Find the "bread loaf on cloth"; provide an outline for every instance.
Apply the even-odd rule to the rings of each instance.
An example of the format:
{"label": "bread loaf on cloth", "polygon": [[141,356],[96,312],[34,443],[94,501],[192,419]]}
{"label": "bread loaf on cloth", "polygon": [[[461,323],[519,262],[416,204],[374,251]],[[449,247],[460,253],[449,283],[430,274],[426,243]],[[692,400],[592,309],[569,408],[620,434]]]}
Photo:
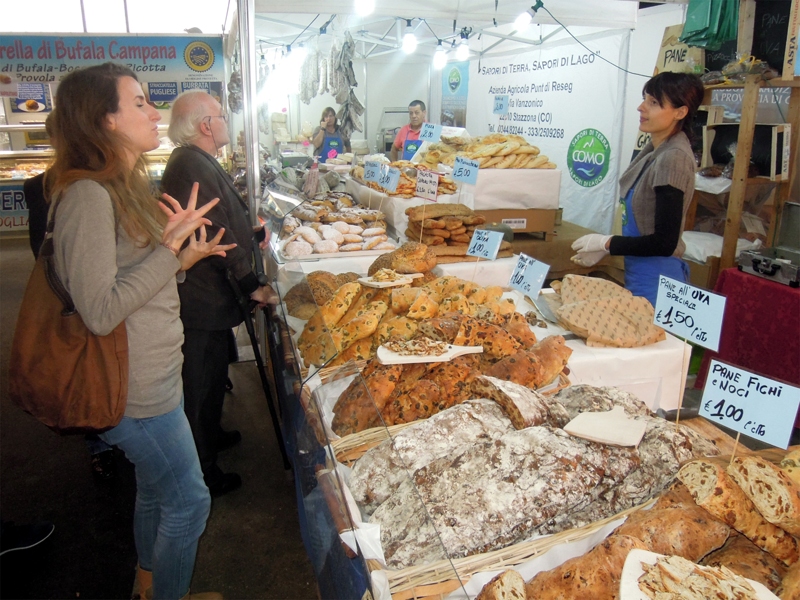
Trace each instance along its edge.
{"label": "bread loaf on cloth", "polygon": [[697,503],[716,517],[746,536],[758,546],[788,566],[794,564],[800,557],[800,547],[796,538],[782,529],[766,521],[756,509],[752,502],[721,466],[706,460],[700,459],[685,464],[678,473],[678,477],[689,489]]}
{"label": "bread loaf on cloth", "polygon": [[780,468],[759,457],[751,456],[740,456],[734,458],[732,462],[726,469],[728,473],[755,505],[758,510],[766,520],[795,536],[800,536],[800,485],[795,484]]}
{"label": "bread loaf on cloth", "polygon": [[368,275],[371,276],[381,269],[386,268],[391,269],[401,274],[424,273],[436,266],[436,258],[426,245],[415,242],[407,242],[392,252],[383,254],[376,259],[368,269]]}
{"label": "bread loaf on cloth", "polygon": [[786,571],[785,567],[772,556],[758,547],[744,536],[734,531],[723,547],[705,557],[702,561],[702,565],[715,566],[723,566],[727,568],[741,576],[761,583],[774,592],[780,585]]}
{"label": "bread loaf on cloth", "polygon": [[525,600],[526,596],[524,579],[517,571],[510,569],[497,575],[484,586],[476,597],[476,600]]}
{"label": "bread loaf on cloth", "polygon": [[593,600],[606,599],[611,600],[619,598],[621,573],[628,554],[632,549],[648,549],[641,541],[633,537],[622,535],[614,535],[607,538],[586,554],[568,560],[561,565],[549,571],[539,573],[525,585],[527,599],[534,600]]}

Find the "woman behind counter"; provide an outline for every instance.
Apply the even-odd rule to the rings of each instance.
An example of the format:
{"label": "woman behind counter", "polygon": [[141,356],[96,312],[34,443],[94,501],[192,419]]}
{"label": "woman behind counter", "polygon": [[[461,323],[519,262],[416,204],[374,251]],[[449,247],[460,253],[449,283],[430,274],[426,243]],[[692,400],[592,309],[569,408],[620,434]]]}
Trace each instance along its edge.
{"label": "woman behind counter", "polygon": [[351,151],[350,140],[341,134],[335,110],[331,107],[328,107],[323,110],[321,118],[320,126],[314,129],[312,135],[312,143],[314,147],[314,155],[319,157],[320,163],[325,163],[328,159],[337,157],[338,155]]}
{"label": "woman behind counter", "polygon": [[[59,85],[55,110],[53,183],[51,217],[56,220],[53,236],[55,267],[85,324],[96,335],[107,335],[123,320],[127,328],[129,381],[125,414],[118,425],[99,435],[106,443],[120,447],[135,467],[137,493],[133,523],[139,566],[138,578],[141,596],[155,599],[222,598],[219,594],[188,595],[199,538],[205,527],[211,503],[189,425],[182,407],[181,348],[183,340],[176,275],[210,254],[222,254],[234,246],[218,246],[224,230],[207,243],[203,223],[211,223],[203,215],[217,203],[216,199],[196,211],[197,185],[193,190],[186,210],[174,199],[164,196],[168,204],[161,204],[152,194],[142,154],[159,146],[158,111],[147,103],[135,73],[122,65],[107,63],[71,72]],[[200,228],[200,240],[193,233]]]}
{"label": "woman behind counter", "polygon": [[664,72],[650,79],[643,88],[643,101],[637,110],[640,114],[640,131],[650,134],[650,140],[620,178],[620,202],[622,206],[622,236],[588,234],[575,241],[571,248],[579,253],[572,257],[573,262],[582,266],[592,266],[608,254],[625,256],[625,287],[637,296],[643,296],[655,305],[660,274],[683,282],[688,281],[688,266],[681,258],[686,247],[681,239],[685,216],[693,194],[696,165],[690,142],[693,119],[703,99],[704,87],[699,77],[690,74]]}

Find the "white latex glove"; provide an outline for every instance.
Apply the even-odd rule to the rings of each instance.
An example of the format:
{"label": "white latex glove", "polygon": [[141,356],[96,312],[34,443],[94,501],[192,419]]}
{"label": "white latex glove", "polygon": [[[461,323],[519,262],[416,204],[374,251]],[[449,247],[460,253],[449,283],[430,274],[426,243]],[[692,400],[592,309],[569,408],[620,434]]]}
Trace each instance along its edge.
{"label": "white latex glove", "polygon": [[588,267],[595,265],[607,255],[610,253],[606,250],[599,250],[601,251],[585,252],[581,252],[571,257],[571,261],[579,266]]}
{"label": "white latex glove", "polygon": [[579,253],[587,253],[603,251],[603,252],[608,253],[607,244],[612,236],[593,233],[585,235],[577,239],[572,245],[572,249]]}

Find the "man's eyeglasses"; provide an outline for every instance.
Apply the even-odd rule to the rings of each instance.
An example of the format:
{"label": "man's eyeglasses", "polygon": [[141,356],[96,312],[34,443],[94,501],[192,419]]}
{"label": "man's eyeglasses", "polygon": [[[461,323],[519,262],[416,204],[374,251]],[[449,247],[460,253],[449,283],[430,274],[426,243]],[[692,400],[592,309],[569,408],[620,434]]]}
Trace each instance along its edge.
{"label": "man's eyeglasses", "polygon": [[228,116],[226,115],[214,115],[210,116],[206,116],[205,118],[211,119],[215,118],[219,118],[223,120],[223,121],[227,123],[228,121]]}

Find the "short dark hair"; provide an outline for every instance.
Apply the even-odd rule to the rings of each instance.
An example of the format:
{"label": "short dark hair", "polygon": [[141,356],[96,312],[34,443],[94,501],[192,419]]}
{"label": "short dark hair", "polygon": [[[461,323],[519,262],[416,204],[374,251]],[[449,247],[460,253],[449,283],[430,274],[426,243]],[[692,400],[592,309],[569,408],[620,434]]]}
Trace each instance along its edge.
{"label": "short dark hair", "polygon": [[420,107],[423,112],[426,111],[426,107],[424,102],[420,100],[413,100],[409,105],[408,107],[411,108],[415,106],[416,106]]}
{"label": "short dark hair", "polygon": [[701,79],[697,75],[686,73],[662,72],[650,79],[643,87],[643,94],[648,94],[655,98],[659,105],[663,106],[665,98],[674,109],[686,106],[688,110],[686,117],[681,120],[681,129],[691,140],[693,120],[697,111],[703,100],[705,90]]}

